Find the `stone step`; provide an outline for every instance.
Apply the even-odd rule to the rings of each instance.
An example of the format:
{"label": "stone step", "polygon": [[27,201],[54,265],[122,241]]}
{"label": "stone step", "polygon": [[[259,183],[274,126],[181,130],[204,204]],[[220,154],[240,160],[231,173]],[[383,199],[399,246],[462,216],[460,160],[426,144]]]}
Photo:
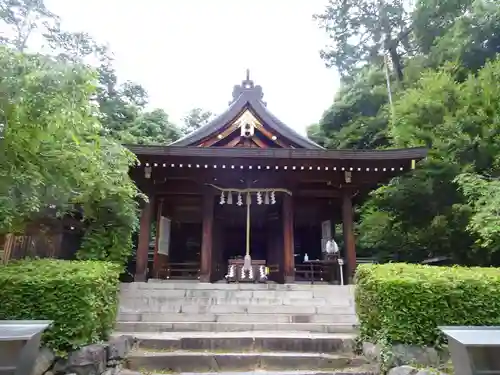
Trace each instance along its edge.
{"label": "stone step", "polygon": [[[237,375],[379,375],[380,372],[374,366],[364,365],[363,366],[344,368],[340,370],[332,371],[322,371],[292,370],[268,371],[260,369],[253,371],[246,372],[244,371],[237,372]],[[142,373],[133,371],[127,369],[123,369],[116,375],[143,375]],[[194,373],[190,372],[186,372],[182,373],[175,373],[178,375],[214,375],[214,372],[198,372]],[[230,372],[217,372],[217,375],[235,375],[234,371]],[[151,375],[171,375],[172,373],[167,374],[151,373]]]}
{"label": "stone step", "polygon": [[225,284],[227,283],[206,283],[195,281],[190,282],[182,281],[157,280],[151,279],[147,282],[143,282],[121,283],[121,291],[140,289],[182,290],[236,290],[243,291],[247,290],[292,291],[335,291],[336,293],[343,293],[351,294],[354,289],[353,285],[345,285],[313,284],[308,283],[278,284],[270,283],[264,284],[242,283]]}
{"label": "stone step", "polygon": [[332,305],[328,305],[322,301],[318,302],[311,300],[300,300],[300,303],[287,301],[261,300],[228,300],[200,299],[174,299],[166,301],[153,298],[129,299],[122,298],[120,301],[120,307],[122,312],[170,312],[208,312],[219,313],[223,312],[238,313],[298,313],[309,314],[313,313],[324,314],[355,314],[355,307],[351,305],[338,306]]}
{"label": "stone step", "polygon": [[[160,333],[133,333],[129,336],[133,336],[137,349],[154,350],[194,350],[246,352],[262,352],[266,351],[293,352],[344,353],[353,353],[356,335],[347,333],[333,334],[297,332],[292,334],[285,332],[271,332],[182,332]],[[125,333],[116,332],[113,336],[128,335]]]}
{"label": "stone step", "polygon": [[202,313],[198,314],[194,313],[121,313],[117,316],[119,321],[152,322],[164,321],[175,322],[219,322],[224,323],[228,322],[245,323],[259,322],[266,323],[349,323],[354,324],[358,321],[355,314],[296,314],[297,315],[279,313],[253,314],[248,313],[234,314],[224,314]]}
{"label": "stone step", "polygon": [[349,301],[353,301],[353,292],[354,290],[352,286],[342,286],[326,285],[320,286],[310,285],[306,285],[301,288],[297,285],[276,285],[276,289],[270,289],[271,285],[262,284],[214,284],[194,283],[182,288],[174,286],[176,284],[160,283],[131,283],[127,284],[121,284],[121,296],[134,297],[155,296],[169,298],[189,297],[196,298],[279,298],[301,299],[322,298],[330,300]]}
{"label": "stone step", "polygon": [[365,365],[366,361],[362,358],[350,355],[336,354],[302,353],[291,352],[235,353],[175,351],[156,352],[136,350],[131,352],[126,362],[126,367],[131,370],[145,372],[149,371],[164,372],[208,372],[231,371],[250,371],[258,369],[281,370],[291,369],[298,370],[337,370],[348,367]]}
{"label": "stone step", "polygon": [[357,324],[349,323],[267,323],[258,321],[245,323],[237,322],[229,322],[225,323],[219,322],[179,322],[165,321],[147,322],[117,321],[115,331],[131,333],[134,332],[170,332],[181,331],[228,332],[257,331],[276,331],[303,332],[326,333],[355,333],[357,330]]}
{"label": "stone step", "polygon": [[229,299],[249,299],[253,298],[290,300],[299,299],[327,299],[333,304],[338,304],[351,303],[353,300],[352,296],[344,293],[338,294],[331,290],[319,291],[310,290],[296,291],[249,290],[200,290],[196,289],[188,290],[178,289],[172,290],[168,289],[164,290],[158,289],[138,289],[136,290],[124,291],[120,292],[122,297],[131,298],[154,297],[173,299],[176,298],[206,298]]}

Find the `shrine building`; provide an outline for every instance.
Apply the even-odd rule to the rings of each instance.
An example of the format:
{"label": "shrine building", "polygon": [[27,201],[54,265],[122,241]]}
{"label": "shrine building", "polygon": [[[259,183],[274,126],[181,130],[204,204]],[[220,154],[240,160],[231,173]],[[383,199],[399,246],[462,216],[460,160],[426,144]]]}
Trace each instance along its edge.
{"label": "shrine building", "polygon": [[[383,150],[327,150],[285,125],[266,108],[262,88],[250,80],[247,72],[247,78],[233,89],[232,100],[227,110],[212,121],[172,144],[163,146],[127,145],[141,163],[130,170],[131,175],[140,190],[150,198],[142,207],[136,256],[135,281],[144,281],[149,278],[200,280],[204,282],[239,281],[240,273],[253,281],[292,282],[302,280],[338,282],[340,271],[345,282],[351,279],[356,267],[356,254],[353,218],[353,202],[392,178],[412,170],[428,151],[422,148]],[[326,242],[334,238],[339,245],[339,252],[330,275],[327,262],[322,262]],[[153,246],[151,230],[154,223],[157,234]],[[244,265],[245,255],[251,262],[251,269]]]}

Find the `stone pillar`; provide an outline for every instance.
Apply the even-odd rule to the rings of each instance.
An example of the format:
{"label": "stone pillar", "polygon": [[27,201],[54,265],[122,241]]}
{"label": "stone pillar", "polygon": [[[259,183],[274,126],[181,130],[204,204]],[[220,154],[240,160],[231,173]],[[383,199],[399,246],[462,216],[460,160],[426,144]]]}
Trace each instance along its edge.
{"label": "stone pillar", "polygon": [[353,208],[351,195],[351,191],[342,191],[342,215],[343,233],[343,237],[345,249],[345,255],[347,263],[347,274],[344,276],[351,281],[354,275],[356,267],[356,255],[355,242],[354,231]]}
{"label": "stone pillar", "polygon": [[151,224],[153,212],[154,202],[154,197],[150,196],[148,202],[144,203],[141,213],[138,243],[136,257],[136,269],[134,279],[136,281],[140,281],[144,282],[147,278],[148,258]]}
{"label": "stone pillar", "polygon": [[293,197],[287,194],[284,194],[283,199],[283,211],[282,209],[283,217],[283,244],[284,274],[284,279],[285,283],[289,283],[294,282],[295,278],[295,270],[294,247],[294,236]]}
{"label": "stone pillar", "polygon": [[201,256],[201,260],[200,281],[205,282],[210,282],[212,275],[212,256],[213,240],[214,218],[214,196],[210,190],[205,189],[203,194],[202,211],[202,235]]}

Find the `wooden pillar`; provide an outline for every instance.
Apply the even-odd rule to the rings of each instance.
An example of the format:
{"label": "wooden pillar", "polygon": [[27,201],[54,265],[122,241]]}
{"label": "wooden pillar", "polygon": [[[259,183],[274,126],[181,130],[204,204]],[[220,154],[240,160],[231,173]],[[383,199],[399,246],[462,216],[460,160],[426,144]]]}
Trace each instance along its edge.
{"label": "wooden pillar", "polygon": [[208,190],[204,190],[202,206],[202,235],[201,256],[201,260],[200,281],[205,282],[211,282],[212,264],[213,231],[214,215],[214,196],[211,191],[207,189]]}
{"label": "wooden pillar", "polygon": [[15,236],[14,234],[6,234],[4,238],[3,247],[3,249],[0,249],[0,264],[7,264],[10,258],[13,246],[14,246]]}
{"label": "wooden pillar", "polygon": [[153,277],[158,278],[158,273],[162,265],[161,258],[158,253],[159,244],[160,236],[160,231],[161,219],[163,212],[163,206],[164,198],[160,198],[158,204],[156,216],[156,228],[155,245],[153,261]]}
{"label": "wooden pillar", "polygon": [[354,228],[353,211],[352,200],[350,191],[342,191],[342,215],[343,233],[343,237],[345,249],[345,255],[347,262],[347,270],[346,279],[352,280],[356,267],[356,252],[355,245]]}
{"label": "wooden pillar", "polygon": [[294,246],[294,228],[293,205],[293,201],[291,196],[287,194],[284,194],[283,203],[283,243],[284,275],[284,279],[285,283],[292,283],[295,279]]}
{"label": "wooden pillar", "polygon": [[151,223],[153,213],[154,201],[154,197],[150,196],[148,202],[144,203],[141,213],[138,243],[136,257],[136,269],[134,279],[136,281],[144,282],[147,278],[148,256],[150,239]]}

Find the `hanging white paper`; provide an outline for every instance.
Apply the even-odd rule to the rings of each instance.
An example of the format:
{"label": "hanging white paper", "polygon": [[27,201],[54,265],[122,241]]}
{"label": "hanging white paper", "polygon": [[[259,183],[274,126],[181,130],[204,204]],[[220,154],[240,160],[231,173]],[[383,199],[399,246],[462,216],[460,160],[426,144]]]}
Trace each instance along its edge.
{"label": "hanging white paper", "polygon": [[159,229],[158,250],[158,254],[160,254],[168,256],[169,254],[170,237],[171,229],[171,221],[168,217],[161,216],[160,221]]}

